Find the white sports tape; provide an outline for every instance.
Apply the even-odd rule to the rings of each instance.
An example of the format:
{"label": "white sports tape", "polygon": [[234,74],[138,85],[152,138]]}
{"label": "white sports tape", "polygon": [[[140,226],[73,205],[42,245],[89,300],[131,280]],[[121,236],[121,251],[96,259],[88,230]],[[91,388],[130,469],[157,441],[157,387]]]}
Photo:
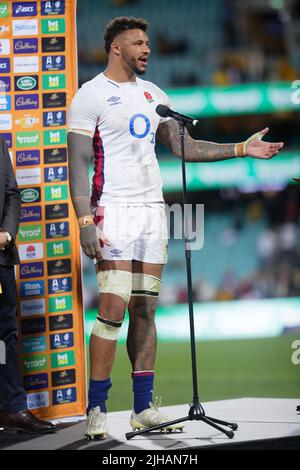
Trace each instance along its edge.
{"label": "white sports tape", "polygon": [[130,271],[116,270],[106,270],[97,272],[97,279],[100,293],[109,293],[117,295],[122,298],[127,308],[131,295],[132,285],[132,274]]}
{"label": "white sports tape", "polygon": [[243,149],[245,155],[247,154],[247,150],[248,146],[252,141],[257,140],[262,140],[263,136],[264,135],[260,132],[257,132],[251,136],[244,142]]}
{"label": "white sports tape", "polygon": [[120,322],[119,326],[110,325],[106,323],[104,323],[97,318],[94,324],[92,331],[92,333],[100,338],[113,341],[117,341],[119,333],[121,328],[122,322]]}
{"label": "white sports tape", "polygon": [[149,275],[142,273],[132,273],[132,296],[158,296],[160,290],[161,280],[155,276]]}

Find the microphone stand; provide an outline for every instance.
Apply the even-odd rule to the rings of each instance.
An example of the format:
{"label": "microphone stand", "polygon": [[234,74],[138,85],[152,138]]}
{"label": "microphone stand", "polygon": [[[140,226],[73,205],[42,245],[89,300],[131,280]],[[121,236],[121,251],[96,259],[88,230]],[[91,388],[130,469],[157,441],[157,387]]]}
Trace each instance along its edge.
{"label": "microphone stand", "polygon": [[[182,166],[183,196],[183,211],[184,229],[185,251],[187,279],[190,334],[192,371],[193,391],[193,400],[190,404],[189,412],[187,416],[137,431],[129,432],[125,434],[127,440],[131,439],[136,436],[148,433],[157,430],[162,429],[175,424],[187,421],[202,421],[221,432],[230,438],[234,438],[234,432],[238,427],[237,423],[228,422],[205,415],[205,412],[203,407],[199,400],[198,393],[197,365],[196,358],[195,333],[193,303],[192,281],[191,266],[191,253],[189,241],[187,240],[186,227],[185,205],[186,201],[186,179],[185,156],[185,145],[184,141],[185,127],[185,121],[183,117],[180,121],[178,118],[180,140],[181,144]],[[231,430],[225,429],[219,425],[228,426]]]}

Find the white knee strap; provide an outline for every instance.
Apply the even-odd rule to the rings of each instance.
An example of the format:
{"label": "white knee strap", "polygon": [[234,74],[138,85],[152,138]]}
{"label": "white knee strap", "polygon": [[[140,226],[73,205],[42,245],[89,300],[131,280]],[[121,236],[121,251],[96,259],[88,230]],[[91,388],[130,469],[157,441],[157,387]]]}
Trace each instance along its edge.
{"label": "white knee strap", "polygon": [[106,270],[104,271],[99,271],[97,274],[97,279],[100,293],[108,293],[112,294],[117,295],[121,297],[127,307],[130,299],[132,287],[132,274],[130,271],[116,270]]}
{"label": "white knee strap", "polygon": [[155,276],[149,275],[142,273],[132,273],[132,296],[147,296],[158,297],[160,290],[161,280]]}
{"label": "white knee strap", "polygon": [[114,341],[118,339],[118,337],[122,324],[122,322],[115,322],[107,320],[99,316],[98,315],[91,333],[103,339],[110,340]]}

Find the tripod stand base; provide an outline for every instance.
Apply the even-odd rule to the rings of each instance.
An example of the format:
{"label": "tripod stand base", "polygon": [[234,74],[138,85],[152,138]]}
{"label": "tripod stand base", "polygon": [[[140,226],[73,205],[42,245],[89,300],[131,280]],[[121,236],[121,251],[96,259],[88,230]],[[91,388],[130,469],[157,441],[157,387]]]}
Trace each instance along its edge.
{"label": "tripod stand base", "polygon": [[[152,431],[159,430],[163,430],[166,428],[179,423],[187,421],[202,421],[214,428],[225,434],[230,439],[234,437],[234,430],[238,429],[237,423],[228,422],[211,417],[206,416],[202,407],[199,403],[194,403],[190,408],[188,416],[174,420],[170,421],[154,426],[136,431],[130,432],[125,434],[127,440],[129,440],[136,436],[148,433]],[[225,429],[219,425],[225,426],[231,428],[231,430]]]}

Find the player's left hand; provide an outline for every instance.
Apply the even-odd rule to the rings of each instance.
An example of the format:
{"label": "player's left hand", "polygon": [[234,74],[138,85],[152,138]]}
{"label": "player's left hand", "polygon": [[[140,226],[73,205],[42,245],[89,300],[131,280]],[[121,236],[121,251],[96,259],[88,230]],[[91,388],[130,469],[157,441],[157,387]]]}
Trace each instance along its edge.
{"label": "player's left hand", "polygon": [[[269,129],[267,126],[266,128],[262,130],[253,136],[249,138],[247,142],[246,153],[249,156],[256,158],[265,159],[269,159],[273,157],[283,148],[284,144],[283,142],[267,142],[260,140],[268,133]],[[251,138],[254,137],[254,139]]]}
{"label": "player's left hand", "polygon": [[7,236],[4,232],[0,232],[0,250],[4,250],[8,244],[7,237]]}

